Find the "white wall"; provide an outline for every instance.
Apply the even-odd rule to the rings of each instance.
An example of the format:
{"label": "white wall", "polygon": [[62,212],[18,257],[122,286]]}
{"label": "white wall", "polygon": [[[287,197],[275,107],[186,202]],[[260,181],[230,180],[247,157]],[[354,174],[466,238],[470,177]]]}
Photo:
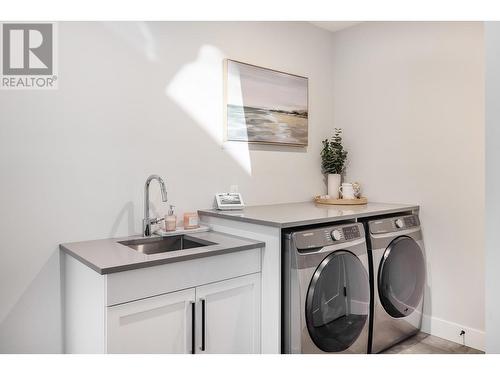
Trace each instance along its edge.
{"label": "white wall", "polygon": [[499,270],[500,264],[500,253],[498,235],[500,224],[500,170],[497,165],[500,157],[500,108],[498,104],[500,99],[500,22],[485,22],[485,60],[486,70],[485,74],[486,88],[486,132],[485,136],[486,142],[486,202],[487,200],[485,229],[486,235],[486,338],[486,353],[500,353],[500,300],[499,296],[500,274]]}
{"label": "white wall", "polygon": [[367,198],[373,201],[418,203],[421,207],[421,216],[427,253],[428,283],[425,299],[425,315],[424,328],[436,335],[460,342],[459,332],[466,329],[465,344],[484,349],[484,110],[484,66],[483,23],[414,23],[384,22],[378,23],[366,23],[335,33],[334,40],[334,125],[345,129],[346,145],[350,153],[349,179],[361,181]]}
{"label": "white wall", "polygon": [[[140,233],[143,213],[143,184],[148,174],[157,173],[166,179],[170,203],[176,205],[179,212],[211,207],[214,192],[226,191],[233,184],[238,184],[247,204],[259,204],[306,200],[325,189],[319,167],[320,141],[329,134],[332,122],[332,97],[331,33],[306,23],[154,23],[129,22],[125,23],[59,23],[59,89],[55,91],[0,91],[0,223],[2,244],[0,250],[0,352],[58,352],[62,351],[58,243]],[[222,60],[226,57],[310,77],[310,145],[307,150],[270,147],[222,146]],[[166,206],[161,204],[157,186],[152,186],[152,197],[159,213],[166,213]]]}

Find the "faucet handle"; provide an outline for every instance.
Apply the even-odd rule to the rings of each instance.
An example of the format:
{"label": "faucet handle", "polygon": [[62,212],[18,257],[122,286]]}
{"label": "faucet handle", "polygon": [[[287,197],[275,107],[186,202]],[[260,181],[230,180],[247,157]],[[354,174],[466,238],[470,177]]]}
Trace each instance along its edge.
{"label": "faucet handle", "polygon": [[161,218],[155,218],[150,220],[150,223],[151,225],[160,223],[160,222],[165,220],[165,218],[163,217]]}

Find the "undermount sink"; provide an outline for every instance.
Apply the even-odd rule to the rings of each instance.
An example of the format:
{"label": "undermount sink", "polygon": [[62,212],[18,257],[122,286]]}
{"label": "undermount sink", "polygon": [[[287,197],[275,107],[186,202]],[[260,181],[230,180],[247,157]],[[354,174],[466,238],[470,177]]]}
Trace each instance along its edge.
{"label": "undermount sink", "polygon": [[215,244],[215,243],[184,235],[175,235],[173,236],[169,236],[157,238],[144,238],[118,242],[121,244],[145,254],[153,254],[194,248],[206,246]]}

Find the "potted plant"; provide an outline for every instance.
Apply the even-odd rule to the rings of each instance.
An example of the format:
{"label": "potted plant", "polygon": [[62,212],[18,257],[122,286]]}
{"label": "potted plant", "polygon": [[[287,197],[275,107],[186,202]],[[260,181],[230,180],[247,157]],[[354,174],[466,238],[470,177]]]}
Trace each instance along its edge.
{"label": "potted plant", "polygon": [[343,148],[342,141],[342,129],[338,128],[335,128],[333,136],[329,139],[323,140],[323,148],[321,152],[322,164],[322,171],[327,177],[328,194],[330,197],[335,199],[339,197],[339,189],[341,182],[341,176],[345,170],[345,164],[348,152]]}

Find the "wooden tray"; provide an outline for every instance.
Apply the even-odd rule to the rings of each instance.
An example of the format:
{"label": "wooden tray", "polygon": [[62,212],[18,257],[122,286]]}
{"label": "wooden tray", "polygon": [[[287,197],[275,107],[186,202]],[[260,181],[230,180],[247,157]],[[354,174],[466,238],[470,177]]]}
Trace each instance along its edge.
{"label": "wooden tray", "polygon": [[362,197],[355,199],[334,199],[332,198],[328,199],[320,198],[320,196],[316,196],[315,198],[314,196],[314,202],[319,204],[338,205],[361,205],[369,203],[366,197]]}

